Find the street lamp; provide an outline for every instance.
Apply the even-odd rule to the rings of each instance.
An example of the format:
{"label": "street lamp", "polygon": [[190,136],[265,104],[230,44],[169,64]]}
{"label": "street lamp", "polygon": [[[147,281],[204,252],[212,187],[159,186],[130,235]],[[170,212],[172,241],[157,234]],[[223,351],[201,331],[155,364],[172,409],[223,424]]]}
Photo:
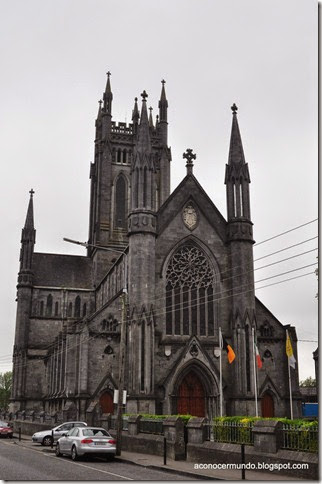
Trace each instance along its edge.
{"label": "street lamp", "polygon": [[[119,367],[118,396],[117,409],[116,429],[117,433],[116,442],[116,455],[121,455],[122,437],[122,420],[123,398],[124,383],[125,363],[126,335],[126,327],[127,305],[127,290],[124,286],[121,298],[122,307],[121,330],[120,342]],[[72,239],[67,238],[63,238],[64,241],[72,243],[86,247],[92,247],[101,250],[111,251],[120,253],[125,255],[125,252],[117,249],[113,249],[84,242],[76,241]],[[126,277],[125,279],[125,287],[126,285]]]}

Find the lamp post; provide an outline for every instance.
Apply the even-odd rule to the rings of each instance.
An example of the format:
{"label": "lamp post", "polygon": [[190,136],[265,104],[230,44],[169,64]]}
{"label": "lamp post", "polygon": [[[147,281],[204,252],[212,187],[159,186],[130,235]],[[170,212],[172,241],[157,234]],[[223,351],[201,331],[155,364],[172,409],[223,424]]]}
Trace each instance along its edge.
{"label": "lamp post", "polygon": [[126,324],[127,302],[127,294],[126,289],[124,289],[121,297],[122,309],[121,331],[119,355],[119,374],[118,391],[119,389],[118,397],[117,410],[116,429],[117,433],[116,446],[116,454],[117,456],[121,455],[122,441],[122,421],[123,399],[124,384],[125,362],[126,336]]}
{"label": "lamp post", "polygon": [[[120,343],[119,356],[119,370],[118,391],[117,414],[116,425],[117,423],[116,451],[116,455],[121,455],[122,437],[122,420],[123,398],[124,385],[125,363],[126,337],[127,296],[126,281],[126,275],[124,278],[124,288],[121,297],[122,310]],[[63,238],[64,241],[83,246],[87,248],[90,247],[108,251],[117,252],[121,254],[125,254],[125,252],[120,250],[99,246],[85,242],[76,241],[68,238]]]}

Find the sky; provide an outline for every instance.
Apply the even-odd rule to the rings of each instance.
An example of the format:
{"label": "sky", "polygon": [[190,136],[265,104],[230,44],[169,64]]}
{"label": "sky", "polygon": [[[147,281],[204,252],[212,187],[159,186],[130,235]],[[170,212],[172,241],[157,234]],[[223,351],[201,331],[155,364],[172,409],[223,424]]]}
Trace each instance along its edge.
{"label": "sky", "polygon": [[194,174],[222,214],[226,218],[225,166],[228,156],[233,102],[238,105],[238,120],[251,179],[251,209],[256,243],[254,247],[256,295],[282,323],[295,325],[298,337],[298,360],[300,379],[315,376],[312,352],[317,348],[318,326],[317,278],[314,272],[317,263],[318,171],[318,2],[310,0],[138,0],[2,0],[0,22],[1,79],[0,100],[0,142],[2,174],[2,202],[0,208],[2,232],[0,243],[2,258],[0,297],[0,372],[10,370],[15,327],[16,291],[21,231],[25,221],[30,189],[35,189],[34,208],[37,252],[85,254],[83,249],[64,242],[63,237],[84,241],[88,240],[89,196],[89,168],[94,152],[95,119],[106,81],[106,72],[110,70],[113,95],[113,120],[130,122],[134,100],[145,89],[148,94],[148,106],[152,106],[156,116],[161,87],[164,78],[168,101],[169,141],[172,151],[171,189],[175,188],[186,174],[182,152],[191,147],[196,154]]}

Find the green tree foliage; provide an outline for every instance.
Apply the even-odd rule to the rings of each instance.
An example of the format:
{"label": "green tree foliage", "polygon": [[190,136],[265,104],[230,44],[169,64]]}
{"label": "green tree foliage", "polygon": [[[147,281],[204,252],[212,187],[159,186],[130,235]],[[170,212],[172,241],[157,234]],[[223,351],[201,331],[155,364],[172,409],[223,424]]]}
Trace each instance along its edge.
{"label": "green tree foliage", "polygon": [[304,380],[300,381],[299,386],[302,387],[316,387],[316,380],[311,377],[309,377]]}
{"label": "green tree foliage", "polygon": [[0,409],[3,410],[7,411],[8,409],[10,396],[11,392],[12,382],[12,373],[13,372],[9,371],[4,373],[0,373]]}

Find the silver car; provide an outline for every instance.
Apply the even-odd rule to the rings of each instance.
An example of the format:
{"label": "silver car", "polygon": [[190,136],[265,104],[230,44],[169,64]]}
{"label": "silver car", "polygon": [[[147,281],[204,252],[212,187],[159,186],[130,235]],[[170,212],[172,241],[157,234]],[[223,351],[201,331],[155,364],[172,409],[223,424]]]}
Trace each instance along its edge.
{"label": "silver car", "polygon": [[60,456],[63,454],[70,455],[73,460],[77,460],[79,456],[90,455],[104,456],[108,460],[115,457],[116,449],[116,441],[104,428],[94,427],[75,427],[59,439],[56,446],[56,456]]}
{"label": "silver car", "polygon": [[75,427],[83,427],[88,425],[84,422],[67,422],[52,428],[54,429],[41,431],[34,433],[32,437],[32,441],[40,443],[45,446],[50,446],[52,443],[52,431],[55,443],[61,436],[69,431]]}

